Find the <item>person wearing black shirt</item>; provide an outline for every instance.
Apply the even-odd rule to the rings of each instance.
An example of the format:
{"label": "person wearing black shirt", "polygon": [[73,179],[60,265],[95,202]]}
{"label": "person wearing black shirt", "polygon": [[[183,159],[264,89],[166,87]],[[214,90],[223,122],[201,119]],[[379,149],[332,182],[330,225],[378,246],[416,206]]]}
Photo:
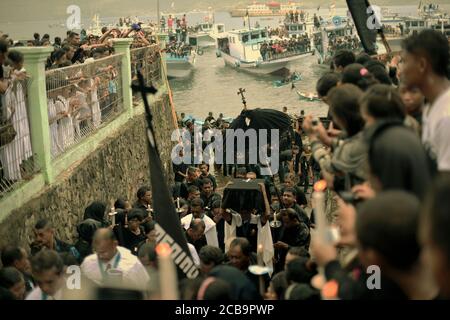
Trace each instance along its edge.
{"label": "person wearing black shirt", "polygon": [[60,240],[55,237],[55,230],[51,222],[45,219],[40,219],[36,224],[34,230],[36,241],[30,245],[31,249],[31,255],[33,256],[44,248],[55,251],[59,253],[70,252],[76,259],[80,259],[80,255],[76,248],[71,245],[64,242]]}
{"label": "person wearing black shirt", "polygon": [[205,178],[206,179],[203,179],[202,191],[200,196],[204,203],[205,209],[206,207],[210,209],[211,209],[214,202],[219,201],[220,203],[221,198],[220,194],[213,192],[213,188],[212,183],[210,180]]}
{"label": "person wearing black shirt", "polygon": [[100,222],[91,218],[82,221],[77,227],[77,231],[79,236],[78,240],[75,244],[75,248],[77,249],[80,254],[80,261],[83,261],[85,257],[86,257],[93,253],[92,244],[93,237],[96,230],[104,227]]}
{"label": "person wearing black shirt", "polygon": [[310,240],[310,231],[309,227],[305,222],[301,221],[299,216],[293,208],[290,208],[285,210],[281,210],[281,220],[283,224],[277,241],[274,245],[275,251],[275,260],[276,258],[275,270],[280,271],[284,269],[286,255],[290,247],[302,247],[307,250],[309,248]]}
{"label": "person wearing black shirt", "polygon": [[[175,185],[174,194],[174,198],[176,198],[180,197],[180,191],[182,183],[184,182],[187,176],[187,171],[189,166],[182,161],[182,162],[178,164],[173,163],[173,168]],[[179,159],[183,159],[184,153],[182,148],[179,153]]]}
{"label": "person wearing black shirt", "polygon": [[[259,276],[252,274],[249,270],[249,266],[257,264],[257,259],[256,254],[252,251],[252,247],[250,243],[246,238],[238,237],[231,242],[230,247],[227,253],[230,265],[238,269],[245,274],[250,281],[254,284],[255,288],[259,288]],[[267,287],[270,279],[267,273],[264,277],[265,285]]]}
{"label": "person wearing black shirt", "polygon": [[132,209],[128,214],[128,223],[127,227],[122,225],[118,226],[115,231],[123,234],[117,234],[117,238],[119,239],[119,245],[120,245],[130,250],[132,254],[137,255],[139,246],[141,243],[147,239],[144,228],[141,225],[143,220],[142,216],[143,214],[140,209]]}
{"label": "person wearing black shirt", "polygon": [[303,191],[299,187],[295,185],[295,177],[293,174],[289,174],[285,177],[284,186],[282,189],[282,193],[285,189],[289,188],[293,188],[296,193],[296,202],[303,210],[307,205],[308,203],[305,195]]}
{"label": "person wearing black shirt", "polygon": [[188,188],[191,186],[196,186],[198,189],[200,186],[200,182],[197,176],[196,172],[196,168],[192,167],[189,167],[187,173],[187,177],[185,182],[181,184],[180,191],[180,197],[185,198],[183,199],[188,199]]}
{"label": "person wearing black shirt", "polygon": [[296,203],[296,193],[294,189],[292,188],[285,188],[283,191],[282,198],[283,206],[277,203],[273,205],[272,204],[273,209],[277,212],[279,212],[281,208],[287,209],[292,208],[297,214],[299,218],[299,221],[305,223],[309,228],[310,226],[310,220],[303,209]]}
{"label": "person wearing black shirt", "polygon": [[208,117],[206,117],[205,122],[210,122],[210,123],[216,119],[213,117],[213,113],[211,112],[209,112],[208,115]]}
{"label": "person wearing black shirt", "polygon": [[143,210],[148,210],[149,204],[151,207],[152,197],[152,193],[150,187],[146,186],[142,186],[144,187],[139,188],[137,192],[137,201],[134,203],[133,208],[137,208]]}
{"label": "person wearing black shirt", "polygon": [[203,184],[205,179],[209,179],[210,180],[212,184],[213,190],[216,190],[217,186],[216,178],[212,175],[209,173],[209,169],[210,169],[208,164],[202,163],[199,167],[201,174],[199,178],[200,179],[202,184]]}

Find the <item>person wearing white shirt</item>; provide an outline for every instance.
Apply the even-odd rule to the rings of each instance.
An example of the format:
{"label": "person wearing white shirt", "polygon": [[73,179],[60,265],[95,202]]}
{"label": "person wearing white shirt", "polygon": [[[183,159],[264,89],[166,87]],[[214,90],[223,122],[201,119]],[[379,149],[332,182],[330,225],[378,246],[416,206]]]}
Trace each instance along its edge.
{"label": "person wearing white shirt", "polygon": [[102,286],[107,285],[112,285],[117,279],[117,275],[121,276],[120,282],[122,287],[139,290],[146,291],[148,283],[150,279],[142,263],[127,249],[119,246],[112,230],[104,228],[96,231],[93,241],[93,247],[96,253],[86,257],[81,266],[82,273],[89,279]]}
{"label": "person wearing white shirt", "polygon": [[188,230],[190,226],[193,219],[197,218],[202,219],[205,225],[205,229],[204,233],[206,240],[206,244],[217,247],[219,247],[216,226],[215,222],[209,217],[204,213],[203,200],[196,198],[191,201],[191,211],[192,213],[186,216],[181,219],[181,223],[185,230]]}
{"label": "person wearing white shirt", "polygon": [[401,76],[401,83],[407,87],[416,87],[420,89],[429,104],[423,112],[423,119],[422,140],[432,160],[436,162],[438,171],[450,171],[450,85],[448,65],[450,59],[449,46],[447,38],[439,32],[434,30],[425,30],[416,35],[414,35],[404,40],[403,44]]}
{"label": "person wearing white shirt", "polygon": [[37,285],[26,298],[26,300],[61,300],[63,295],[63,291],[65,283],[64,272],[64,265],[63,261],[57,252],[52,250],[41,250],[31,260],[32,273]]}

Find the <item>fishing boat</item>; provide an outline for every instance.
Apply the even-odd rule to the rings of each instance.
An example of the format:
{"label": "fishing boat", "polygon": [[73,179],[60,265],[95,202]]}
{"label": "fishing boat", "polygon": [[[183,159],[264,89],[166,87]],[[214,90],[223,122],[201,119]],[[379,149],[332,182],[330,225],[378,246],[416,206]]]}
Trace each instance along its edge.
{"label": "fishing boat", "polygon": [[273,86],[277,88],[280,88],[297,82],[302,80],[302,76],[299,74],[295,72],[292,76],[287,79],[273,81]]}
{"label": "fishing boat", "polygon": [[224,35],[225,31],[225,25],[222,23],[215,23],[214,25],[213,23],[213,28],[211,32],[210,31],[210,35],[214,40],[214,44],[216,44],[217,39],[222,36]]}
{"label": "fishing boat", "polygon": [[297,91],[297,93],[300,99],[303,100],[311,102],[315,101],[319,101],[321,100],[318,96],[318,95],[312,93],[308,93],[299,91]]}
{"label": "fishing boat", "polygon": [[[330,21],[323,21],[320,28],[313,31],[313,40],[315,52],[318,56],[318,60],[319,64],[323,64],[328,63],[335,52],[335,49],[340,49],[337,45],[336,48],[332,48],[331,43],[332,41],[336,43],[344,43],[344,40],[350,38],[357,40],[357,33],[353,24],[349,21],[347,17],[336,16]],[[358,45],[351,48],[341,48],[344,49],[350,49],[356,52],[361,49],[358,37]]]}
{"label": "fishing boat", "polygon": [[[165,52],[163,55],[163,59],[166,63],[167,69],[167,74],[168,78],[184,78],[189,76],[193,71],[195,67],[196,60],[198,48],[193,48],[185,44],[180,42],[176,42],[176,39],[174,35],[163,32],[156,34],[161,48]],[[170,46],[175,44],[178,46],[185,46],[185,50],[181,52],[175,53],[170,51]]]}
{"label": "fishing boat", "polygon": [[196,32],[189,34],[188,37],[189,44],[193,46],[204,47],[213,47],[215,44],[215,40],[211,35],[213,32],[213,24],[209,22],[199,24],[195,27],[196,31]]}
{"label": "fishing boat", "polygon": [[183,56],[173,56],[166,54],[164,59],[165,59],[167,67],[167,74],[168,78],[185,78],[189,76],[193,71],[195,66],[196,58],[196,53],[194,52],[190,54]]}
{"label": "fishing boat", "polygon": [[269,74],[274,73],[288,67],[290,63],[311,55],[312,51],[298,52],[300,51],[283,52],[263,59],[261,52],[261,45],[265,43],[269,43],[271,39],[269,37],[266,29],[257,28],[252,29],[236,30],[225,33],[221,37],[217,38],[216,49],[217,47],[217,55],[224,59],[225,64],[233,68],[254,74]]}

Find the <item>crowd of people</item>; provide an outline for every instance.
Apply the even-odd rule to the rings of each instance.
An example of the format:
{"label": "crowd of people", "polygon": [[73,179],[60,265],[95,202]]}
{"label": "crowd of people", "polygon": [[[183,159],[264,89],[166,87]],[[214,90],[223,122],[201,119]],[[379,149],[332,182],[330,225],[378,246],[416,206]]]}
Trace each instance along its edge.
{"label": "crowd of people", "polygon": [[184,42],[181,42],[174,40],[167,44],[165,51],[170,55],[170,57],[180,58],[184,58],[190,56],[192,52],[192,46]]}
{"label": "crowd of people", "polygon": [[[449,235],[450,149],[450,53],[448,40],[439,32],[427,30],[403,40],[401,60],[397,56],[387,62],[374,59],[366,54],[355,55],[351,50],[341,50],[332,59],[331,70],[322,75],[316,85],[318,95],[329,107],[329,126],[310,115],[302,115],[280,139],[280,163],[279,183],[275,177],[261,175],[258,167],[251,165],[235,165],[233,184],[243,180],[258,187],[257,198],[251,197],[236,210],[227,206],[227,187],[218,184],[219,173],[212,174],[208,162],[195,166],[183,163],[173,165],[174,178],[173,199],[192,258],[199,271],[197,279],[183,279],[178,286],[179,298],[189,300],[245,300],[249,299],[298,300],[338,299],[359,300],[450,299],[450,239]],[[28,249],[12,245],[1,250],[0,286],[2,298],[40,300],[66,298],[65,271],[69,266],[81,265],[83,288],[96,288],[120,277],[127,286],[141,293],[140,298],[158,299],[162,290],[159,277],[165,270],[159,269],[156,241],[158,216],[166,213],[153,211],[152,194],[159,192],[143,185],[138,191],[134,200],[117,199],[112,210],[100,202],[90,203],[78,228],[78,238],[72,246],[56,238],[55,226],[45,218],[34,225],[35,240]],[[314,194],[325,187],[337,209],[328,215],[328,222],[321,220],[321,206]],[[310,177],[300,158],[314,160],[314,182],[320,179],[313,192],[305,179]],[[263,275],[253,274],[248,267],[256,264],[270,266]],[[227,127],[221,115],[217,121],[210,113],[204,123]],[[325,237],[320,230],[337,230],[334,237]],[[186,130],[193,131],[194,121],[183,121]],[[112,297],[106,290],[95,298]]]}
{"label": "crowd of people", "polygon": [[[360,50],[362,48],[360,40],[357,35],[351,36],[343,36],[343,37],[335,35],[329,34],[327,50],[327,57],[331,58],[339,51],[345,50],[356,51]],[[322,33],[315,33],[313,37],[314,48],[322,55],[324,54],[324,47],[323,49],[324,41]]]}
{"label": "crowd of people", "polygon": [[334,53],[335,53],[340,50],[357,50],[361,48],[361,43],[357,35],[353,35],[355,36],[334,37],[330,37],[329,40],[329,50]]}
{"label": "crowd of people", "polygon": [[288,13],[286,13],[284,21],[286,23],[297,23],[306,21],[308,18],[308,13],[307,13],[303,11],[298,12],[298,11],[291,11]]}
{"label": "crowd of people", "polygon": [[[102,36],[95,36],[84,31],[78,33],[71,31],[67,32],[67,38],[62,39],[56,36],[52,44],[48,33],[41,37],[37,32],[33,36],[34,40],[27,41],[26,46],[36,46],[53,47],[53,51],[48,58],[46,64],[46,76],[48,111],[51,140],[51,151],[53,158],[74,143],[76,139],[95,129],[120,110],[121,82],[118,59],[109,58],[114,52],[112,39],[124,37],[133,37],[132,49],[148,46],[154,43],[153,35],[134,26],[129,29],[121,31],[115,28],[102,28]],[[0,44],[2,72],[0,79],[4,85],[0,91],[1,101],[1,122],[2,134],[7,125],[12,124],[15,136],[5,134],[0,145],[1,179],[0,188],[6,188],[15,181],[19,181],[31,173],[26,171],[24,165],[32,157],[31,141],[26,100],[26,81],[29,77],[23,67],[24,55],[15,48],[25,46],[25,43],[11,39],[8,35],[0,33]],[[133,53],[132,74],[135,80],[137,68],[152,61],[145,62],[144,59],[155,59],[150,55],[137,56]],[[92,62],[96,62],[94,68]]]}
{"label": "crowd of people", "polygon": [[307,34],[292,38],[287,38],[283,39],[266,41],[260,44],[260,52],[263,59],[265,61],[274,59],[281,55],[285,54],[295,54],[306,53],[311,51],[311,44],[309,36]]}
{"label": "crowd of people", "polygon": [[181,19],[176,17],[172,17],[172,15],[167,16],[169,17],[162,16],[160,22],[160,27],[162,31],[167,31],[170,37],[175,35],[177,42],[186,42],[188,32],[194,32],[196,31],[195,27],[188,27],[187,19],[185,13]]}

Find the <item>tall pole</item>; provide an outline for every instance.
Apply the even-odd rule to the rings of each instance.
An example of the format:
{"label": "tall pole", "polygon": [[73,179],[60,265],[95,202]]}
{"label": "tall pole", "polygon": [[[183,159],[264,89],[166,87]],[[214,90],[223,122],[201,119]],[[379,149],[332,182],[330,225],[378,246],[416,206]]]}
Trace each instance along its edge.
{"label": "tall pole", "polygon": [[161,27],[160,22],[160,0],[157,0],[157,23],[158,29],[159,31]]}

